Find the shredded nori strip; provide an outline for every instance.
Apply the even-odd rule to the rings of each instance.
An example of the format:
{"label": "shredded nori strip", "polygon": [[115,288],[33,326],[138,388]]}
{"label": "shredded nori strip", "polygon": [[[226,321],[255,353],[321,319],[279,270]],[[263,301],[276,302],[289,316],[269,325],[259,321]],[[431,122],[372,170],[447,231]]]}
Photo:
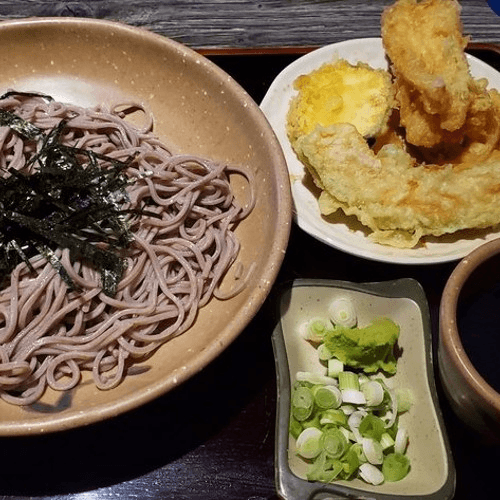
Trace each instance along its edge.
{"label": "shredded nori strip", "polygon": [[[24,262],[33,269],[28,259],[38,254],[46,258],[71,290],[77,290],[75,284],[54,252],[56,248],[69,248],[72,261],[79,260],[99,270],[103,292],[113,297],[126,267],[124,252],[133,239],[126,214],[141,215],[140,211],[129,211],[122,208],[128,200],[126,188],[132,181],[123,172],[135,158],[121,161],[83,149],[62,145],[60,139],[67,125],[64,119],[47,134],[12,112],[0,110],[0,125],[10,127],[13,132],[28,140],[41,142],[40,150],[29,160],[34,170],[30,176],[10,168],[6,177],[0,179],[0,271],[5,279],[19,263]],[[4,94],[0,99],[13,94]]]}

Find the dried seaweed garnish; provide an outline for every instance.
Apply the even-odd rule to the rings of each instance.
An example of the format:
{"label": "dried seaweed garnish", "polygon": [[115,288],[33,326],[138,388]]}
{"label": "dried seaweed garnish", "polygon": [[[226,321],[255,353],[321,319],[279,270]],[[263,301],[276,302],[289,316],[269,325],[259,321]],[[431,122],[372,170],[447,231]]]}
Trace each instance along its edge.
{"label": "dried seaweed garnish", "polygon": [[0,100],[4,100],[9,97],[14,96],[33,98],[36,97],[41,98],[47,101],[48,102],[54,101],[53,97],[49,95],[38,92],[26,92],[14,90],[10,90],[0,96]]}
{"label": "dried seaweed garnish", "polygon": [[9,127],[16,132],[26,138],[31,139],[36,139],[42,136],[43,134],[42,130],[32,124],[9,111],[4,110],[0,110],[0,126],[5,126]]}
{"label": "dried seaweed garnish", "polygon": [[55,269],[71,290],[77,288],[55,253],[55,248],[68,248],[72,259],[84,262],[100,272],[102,289],[108,296],[114,296],[126,266],[126,260],[122,255],[133,239],[130,229],[130,219],[126,215],[140,215],[140,211],[123,210],[123,206],[128,200],[126,188],[132,181],[123,172],[135,158],[121,161],[83,149],[62,145],[60,139],[66,125],[64,121],[47,133],[40,133],[28,122],[10,112],[0,115],[0,124],[11,128],[14,132],[30,140],[36,139],[41,144],[39,152],[30,159],[34,171],[30,176],[10,168],[7,176],[0,180],[0,273],[6,277],[21,261],[30,266],[29,258],[41,253]]}

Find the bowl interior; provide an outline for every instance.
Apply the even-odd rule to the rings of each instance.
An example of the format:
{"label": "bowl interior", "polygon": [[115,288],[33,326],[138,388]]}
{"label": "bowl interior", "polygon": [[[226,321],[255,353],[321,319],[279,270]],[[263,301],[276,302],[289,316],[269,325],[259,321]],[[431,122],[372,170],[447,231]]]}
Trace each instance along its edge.
{"label": "bowl interior", "polygon": [[[214,358],[240,333],[263,303],[278,272],[288,240],[291,212],[288,175],[280,147],[258,106],[234,80],[204,57],[173,41],[143,30],[112,22],[71,18],[41,19],[0,22],[0,59],[3,69],[0,79],[0,93],[10,89],[45,92],[59,100],[83,106],[121,102],[140,102],[152,111],[155,121],[154,132],[177,152],[188,152],[247,167],[253,173],[257,187],[257,205],[251,215],[238,227],[237,234],[241,244],[240,261],[246,268],[255,263],[250,283],[241,294],[225,302],[213,300],[202,310],[191,330],[167,343],[148,360],[138,366],[137,375],[129,376],[118,388],[105,392],[99,391],[86,379],[70,394],[48,393],[40,404],[27,409],[0,402],[0,434],[26,434],[52,431],[86,424],[112,416],[137,406],[169,390],[201,369]],[[245,184],[234,179],[236,194],[243,203],[248,193]],[[227,282],[235,279],[228,275]]]}
{"label": "bowl interior", "polygon": [[458,294],[456,310],[456,323],[459,340],[464,350],[464,363],[471,364],[480,376],[475,378],[476,383],[489,387],[489,393],[500,410],[500,373],[498,369],[498,353],[500,353],[500,337],[498,333],[498,327],[500,320],[500,248],[497,252],[473,269],[471,274],[467,276]]}

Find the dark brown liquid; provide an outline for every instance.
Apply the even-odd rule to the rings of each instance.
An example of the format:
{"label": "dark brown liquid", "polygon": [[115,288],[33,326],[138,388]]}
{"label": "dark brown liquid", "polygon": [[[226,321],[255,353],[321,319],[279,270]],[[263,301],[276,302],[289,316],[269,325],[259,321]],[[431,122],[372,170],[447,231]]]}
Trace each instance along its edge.
{"label": "dark brown liquid", "polygon": [[465,351],[475,368],[491,387],[500,393],[500,282],[490,287],[463,298],[459,301],[457,311],[457,324]]}

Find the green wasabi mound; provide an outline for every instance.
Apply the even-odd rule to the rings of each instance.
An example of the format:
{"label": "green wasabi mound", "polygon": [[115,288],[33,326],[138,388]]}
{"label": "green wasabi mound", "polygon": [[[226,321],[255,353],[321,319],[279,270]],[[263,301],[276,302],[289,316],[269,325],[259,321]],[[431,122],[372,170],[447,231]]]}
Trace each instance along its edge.
{"label": "green wasabi mound", "polygon": [[361,328],[347,328],[338,325],[324,334],[324,344],[333,355],[348,366],[361,369],[368,374],[381,370],[389,374],[395,374],[397,365],[394,350],[400,331],[399,326],[389,318],[383,317],[375,320],[368,326]]}

